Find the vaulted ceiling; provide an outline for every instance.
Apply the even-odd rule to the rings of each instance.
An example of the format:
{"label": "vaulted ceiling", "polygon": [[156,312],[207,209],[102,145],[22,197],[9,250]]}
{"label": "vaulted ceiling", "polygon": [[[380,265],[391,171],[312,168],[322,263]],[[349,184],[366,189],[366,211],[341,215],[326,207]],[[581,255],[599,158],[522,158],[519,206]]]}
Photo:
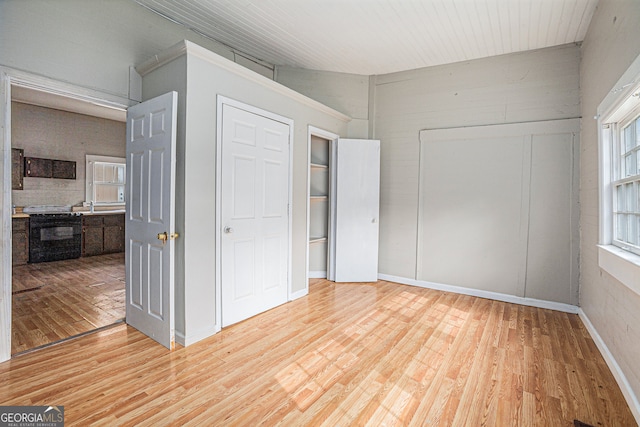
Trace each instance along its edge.
{"label": "vaulted ceiling", "polygon": [[218,41],[235,50],[271,64],[366,75],[381,74],[583,41],[598,0],[177,0],[133,0],[138,3],[201,34]]}

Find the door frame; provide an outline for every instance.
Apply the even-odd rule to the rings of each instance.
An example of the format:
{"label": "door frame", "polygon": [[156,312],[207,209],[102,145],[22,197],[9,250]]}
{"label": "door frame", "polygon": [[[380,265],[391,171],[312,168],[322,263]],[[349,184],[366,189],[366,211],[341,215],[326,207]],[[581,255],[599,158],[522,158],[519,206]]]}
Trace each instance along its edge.
{"label": "door frame", "polygon": [[215,272],[215,287],[216,333],[222,329],[222,277],[221,273],[222,243],[221,235],[222,219],[222,136],[223,104],[233,107],[283,123],[289,126],[289,139],[288,148],[289,152],[288,183],[288,224],[287,255],[288,259],[287,272],[287,301],[292,301],[292,213],[293,191],[293,154],[294,132],[294,120],[231,98],[218,94],[216,110],[216,159],[215,163],[216,173],[215,198]]}
{"label": "door frame", "polygon": [[[305,256],[306,264],[305,275],[306,293],[308,293],[309,285],[309,256],[310,252],[309,248],[310,232],[310,210],[311,204],[310,200],[311,192],[311,137],[314,136],[329,140],[329,177],[328,208],[328,219],[330,225],[333,221],[332,198],[334,192],[331,187],[331,184],[334,180],[331,175],[333,171],[331,166],[332,160],[332,154],[333,146],[339,138],[339,135],[329,131],[309,125],[307,137],[307,175],[306,198],[307,202],[306,207],[306,247]],[[331,243],[332,242],[330,230],[327,236],[327,279],[329,276],[329,263]]]}
{"label": "door frame", "polygon": [[20,86],[89,103],[103,107],[126,111],[129,106],[135,103],[129,99],[86,88],[27,72],[6,67],[0,67],[0,128],[5,129],[0,135],[0,146],[3,153],[1,170],[3,179],[1,204],[0,209],[0,224],[3,236],[0,251],[2,267],[2,274],[0,278],[0,313],[4,313],[0,319],[0,363],[11,359],[11,321],[12,317],[11,296],[12,264],[11,223],[11,145],[11,86]]}

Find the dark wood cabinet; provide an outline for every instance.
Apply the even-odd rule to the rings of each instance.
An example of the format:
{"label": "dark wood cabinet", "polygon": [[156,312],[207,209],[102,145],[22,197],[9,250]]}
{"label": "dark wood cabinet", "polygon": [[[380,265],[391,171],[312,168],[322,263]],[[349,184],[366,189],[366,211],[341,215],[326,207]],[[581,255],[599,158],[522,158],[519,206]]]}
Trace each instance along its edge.
{"label": "dark wood cabinet", "polygon": [[47,159],[31,157],[26,157],[24,163],[25,170],[24,171],[24,177],[31,177],[52,178],[52,167],[53,167],[51,159]]}
{"label": "dark wood cabinet", "polygon": [[59,179],[76,179],[76,161],[52,160],[52,177]]}
{"label": "dark wood cabinet", "polygon": [[111,253],[120,252],[124,251],[125,234],[124,233],[124,215],[106,215],[104,218],[104,253]]}
{"label": "dark wood cabinet", "polygon": [[83,216],[83,229],[82,256],[91,256],[124,251],[124,214],[108,214],[104,215],[87,215]]}
{"label": "dark wood cabinet", "polygon": [[24,150],[16,148],[11,148],[12,182],[12,190],[23,190],[24,163]]}
{"label": "dark wood cabinet", "polygon": [[51,178],[64,179],[76,179],[76,162],[74,161],[57,160],[31,157],[26,157],[24,160],[24,176],[29,177]]}
{"label": "dark wood cabinet", "polygon": [[103,248],[104,232],[103,219],[101,215],[93,215],[91,216],[83,216],[82,221],[83,225],[82,232],[82,256],[93,256],[103,254]]}
{"label": "dark wood cabinet", "polygon": [[12,264],[14,266],[27,264],[29,257],[29,218],[12,218]]}

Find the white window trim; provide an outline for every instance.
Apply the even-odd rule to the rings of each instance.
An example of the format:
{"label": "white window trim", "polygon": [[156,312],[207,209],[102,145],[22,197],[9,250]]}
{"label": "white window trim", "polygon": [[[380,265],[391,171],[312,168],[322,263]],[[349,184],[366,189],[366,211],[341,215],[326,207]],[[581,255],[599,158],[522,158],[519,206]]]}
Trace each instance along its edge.
{"label": "white window trim", "polygon": [[[102,156],[96,155],[86,155],[85,174],[85,200],[84,206],[88,206],[90,205],[93,193],[93,165],[95,162],[118,163],[126,164],[126,159],[119,157]],[[125,202],[116,202],[112,203],[100,202],[95,205],[110,206],[125,206]]]}
{"label": "white window trim", "polygon": [[599,165],[599,218],[599,234],[598,259],[599,267],[636,293],[640,295],[640,256],[613,245],[613,198],[612,187],[613,177],[612,162],[615,126],[604,126],[609,123],[621,121],[632,109],[630,103],[634,102],[632,95],[640,92],[640,55],[622,76],[614,87],[600,104],[596,114],[598,133]]}

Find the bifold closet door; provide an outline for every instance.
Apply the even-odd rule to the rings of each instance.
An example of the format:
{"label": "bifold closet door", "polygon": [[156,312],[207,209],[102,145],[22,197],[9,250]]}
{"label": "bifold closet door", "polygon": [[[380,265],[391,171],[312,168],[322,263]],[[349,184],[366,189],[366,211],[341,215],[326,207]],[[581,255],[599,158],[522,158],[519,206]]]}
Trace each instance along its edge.
{"label": "bifold closet door", "polygon": [[332,197],[331,240],[332,247],[330,251],[329,268],[330,279],[339,282],[373,282],[377,280],[378,270],[379,202],[380,140],[339,139],[333,145],[333,176],[332,189],[334,193]]}

